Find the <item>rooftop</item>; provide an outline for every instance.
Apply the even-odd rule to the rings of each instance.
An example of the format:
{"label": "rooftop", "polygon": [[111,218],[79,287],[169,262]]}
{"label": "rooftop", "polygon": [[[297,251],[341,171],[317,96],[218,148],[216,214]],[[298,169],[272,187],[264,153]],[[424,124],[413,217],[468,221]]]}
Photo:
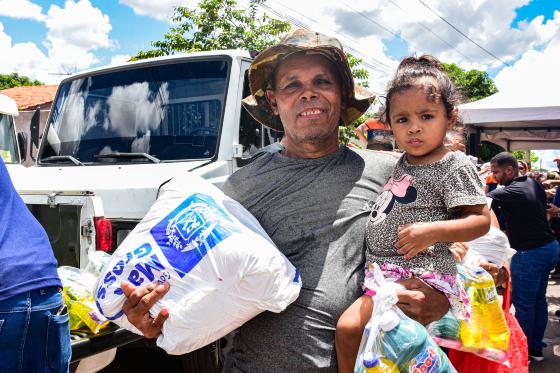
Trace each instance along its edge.
{"label": "rooftop", "polygon": [[18,110],[22,111],[25,110],[33,110],[38,106],[39,106],[51,103],[54,99],[54,98],[58,85],[40,85],[38,86],[21,86],[0,90],[0,94],[3,94],[15,100],[17,104]]}

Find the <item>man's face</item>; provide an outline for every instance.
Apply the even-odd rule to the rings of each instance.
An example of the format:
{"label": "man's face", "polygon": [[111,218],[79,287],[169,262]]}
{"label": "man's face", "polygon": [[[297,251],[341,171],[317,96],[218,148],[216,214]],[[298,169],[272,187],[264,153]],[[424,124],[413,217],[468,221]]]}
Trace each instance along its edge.
{"label": "man's face", "polygon": [[491,172],[492,172],[495,179],[500,185],[504,185],[506,184],[514,178],[514,171],[512,166],[504,166],[500,167],[495,163],[491,163]]}
{"label": "man's face", "polygon": [[289,57],[282,62],[277,70],[274,90],[270,89],[266,92],[268,100],[275,114],[279,115],[283,125],[286,137],[297,146],[305,143],[325,144],[338,140],[338,128],[342,106],[341,84],[333,64],[324,57],[317,55],[306,55],[302,53],[298,53]]}

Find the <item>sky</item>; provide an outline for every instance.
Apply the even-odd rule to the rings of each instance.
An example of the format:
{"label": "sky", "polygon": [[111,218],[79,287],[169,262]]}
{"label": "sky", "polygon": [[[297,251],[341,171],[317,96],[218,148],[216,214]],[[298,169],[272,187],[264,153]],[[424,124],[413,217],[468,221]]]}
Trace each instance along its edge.
{"label": "sky", "polygon": [[[556,93],[560,83],[558,69],[560,58],[560,0],[268,0],[261,10],[272,16],[291,20],[298,24],[339,38],[348,50],[364,60],[370,73],[370,89],[378,93],[382,93],[403,56],[429,53],[443,61],[455,63],[465,69],[474,68],[488,72],[500,90],[524,89],[529,91],[549,87]],[[0,0],[0,74],[15,72],[54,85],[68,74],[94,67],[123,62],[141,50],[150,50],[150,42],[162,39],[165,32],[173,25],[170,20],[176,5],[196,6],[198,0]],[[560,150],[543,152],[543,167],[552,168],[552,154],[560,155]],[[247,0],[237,0],[241,6],[246,6]]]}

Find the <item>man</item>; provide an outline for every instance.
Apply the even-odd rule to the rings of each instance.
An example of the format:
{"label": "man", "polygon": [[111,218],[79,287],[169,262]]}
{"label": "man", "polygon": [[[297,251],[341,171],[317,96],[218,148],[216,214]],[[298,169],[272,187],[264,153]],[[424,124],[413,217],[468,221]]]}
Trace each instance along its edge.
{"label": "man", "polygon": [[[287,36],[278,44],[260,53],[251,65],[249,76],[252,95],[244,100],[244,105],[254,118],[270,128],[285,132],[280,146],[264,153],[229,178],[222,190],[241,203],[256,217],[278,247],[300,271],[303,285],[299,298],[281,314],[263,313],[248,322],[240,328],[226,363],[226,371],[243,372],[337,372],[334,343],[336,323],[340,315],[361,293],[360,284],[363,275],[365,227],[371,204],[383,187],[396,160],[392,155],[365,151],[358,153],[338,145],[338,125],[352,123],[368,109],[373,97],[359,87],[355,87],[347,60],[338,40],[305,30],[297,30]],[[136,289],[125,283],[123,289],[128,298],[123,309],[130,321],[149,337],[156,337],[168,314],[165,310],[153,319],[146,312],[167,290],[166,285]],[[449,305],[444,295],[430,288],[420,280],[414,279],[403,283],[409,290],[400,293],[399,306],[410,315],[425,323],[438,319],[447,312]]]}
{"label": "man", "polygon": [[63,303],[61,291],[61,283],[57,273],[57,263],[46,233],[15,190],[3,161],[0,158],[0,340],[0,372],[67,372],[71,355],[69,324],[69,318]]}
{"label": "man", "polygon": [[491,168],[497,182],[505,187],[493,191],[487,194],[501,209],[504,215],[507,227],[507,233],[511,246],[517,251],[511,261],[512,301],[516,310],[515,314],[527,338],[530,357],[534,360],[539,361],[543,359],[542,349],[544,345],[542,341],[548,320],[546,293],[549,274],[558,260],[560,249],[548,224],[546,217],[547,201],[544,188],[534,180],[524,176],[519,176],[518,163],[511,153],[503,152],[491,159]]}

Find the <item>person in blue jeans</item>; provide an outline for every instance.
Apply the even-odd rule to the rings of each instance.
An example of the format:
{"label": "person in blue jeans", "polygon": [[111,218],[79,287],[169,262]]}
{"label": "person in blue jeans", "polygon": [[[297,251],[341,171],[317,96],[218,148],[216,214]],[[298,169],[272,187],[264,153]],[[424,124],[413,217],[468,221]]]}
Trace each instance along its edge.
{"label": "person in blue jeans", "polygon": [[0,159],[0,373],[31,372],[35,373],[48,372],[68,372],[71,351],[68,314],[62,299],[61,289],[62,285],[57,273],[57,264],[47,234],[28,209],[16,191],[11,181],[4,162]]}
{"label": "person in blue jeans", "polygon": [[536,361],[543,361],[543,339],[548,320],[548,307],[546,297],[546,291],[550,272],[557,263],[560,253],[560,248],[546,218],[547,200],[543,186],[534,180],[525,176],[518,176],[518,163],[511,153],[503,152],[491,159],[491,169],[497,182],[505,187],[494,190],[487,194],[502,211],[506,222],[506,231],[512,248],[518,251],[511,260],[512,301],[515,308],[515,315],[527,338],[530,358]]}

